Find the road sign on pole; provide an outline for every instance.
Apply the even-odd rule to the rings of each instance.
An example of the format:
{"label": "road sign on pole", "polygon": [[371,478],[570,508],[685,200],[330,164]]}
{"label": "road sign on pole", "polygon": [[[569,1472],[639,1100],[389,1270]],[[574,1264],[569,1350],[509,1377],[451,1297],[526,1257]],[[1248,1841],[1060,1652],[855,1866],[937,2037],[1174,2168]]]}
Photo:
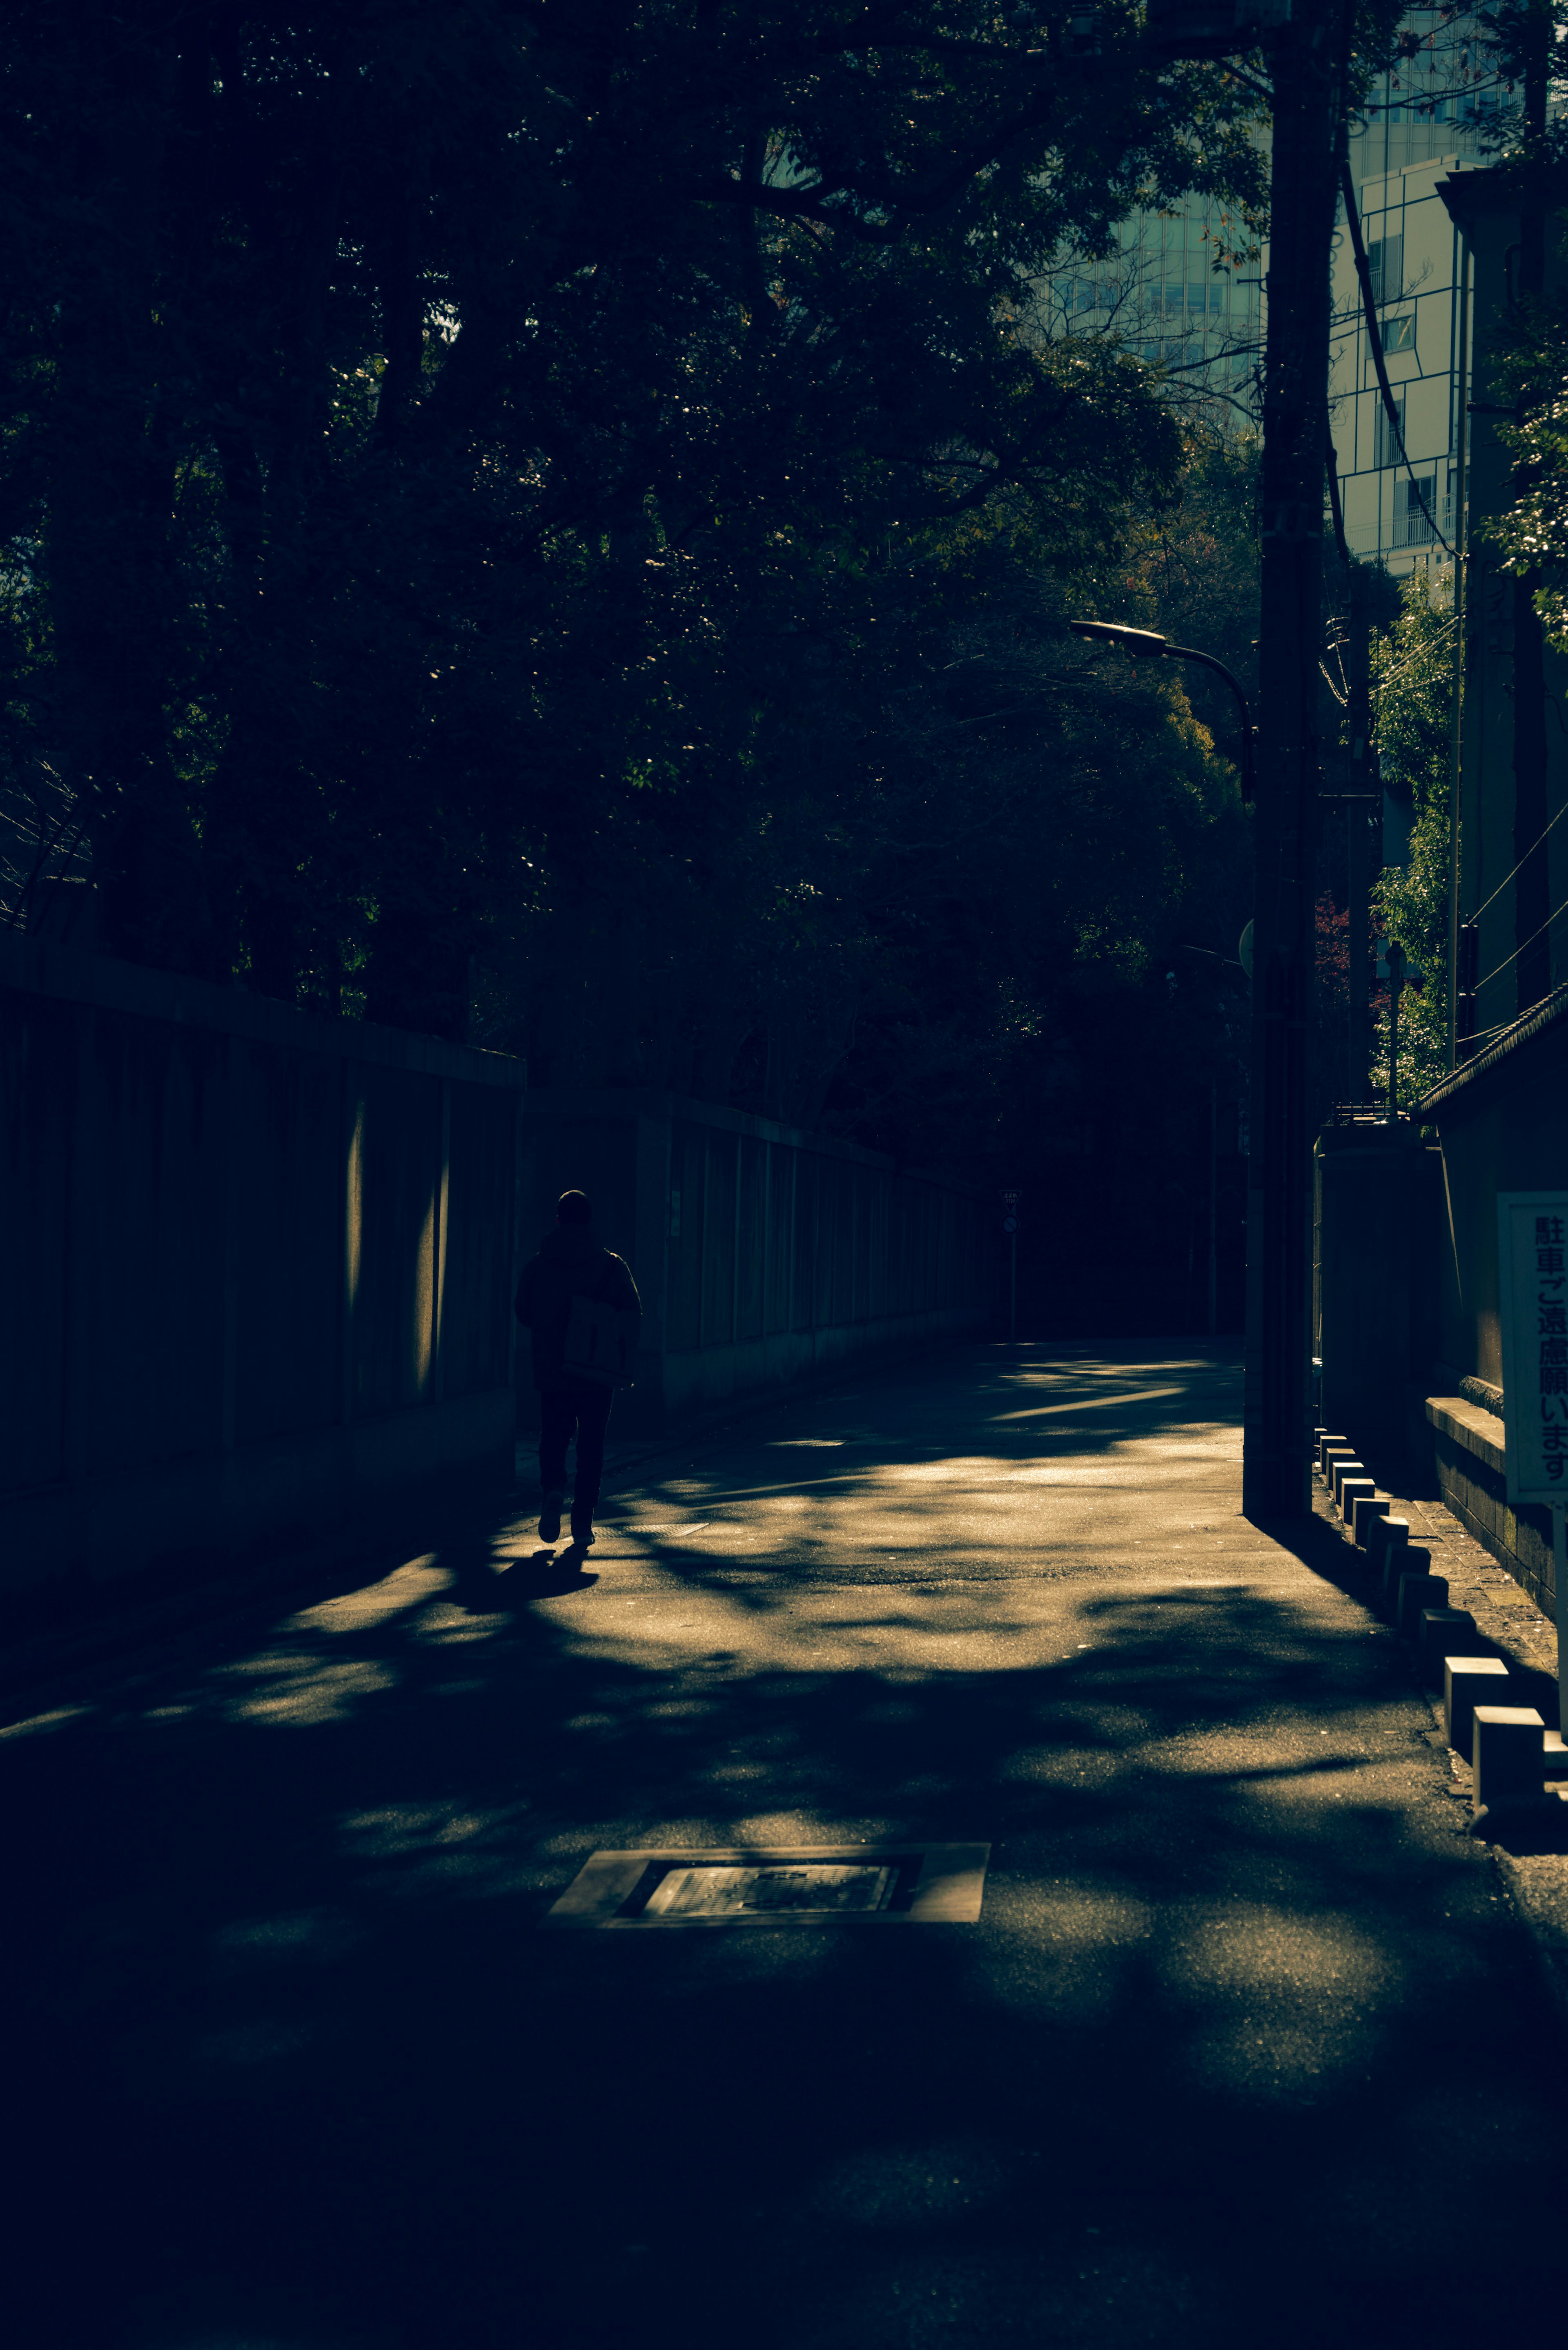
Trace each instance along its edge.
{"label": "road sign on pole", "polygon": [[1553,1606],[1558,1638],[1560,1728],[1568,1738],[1568,1536],[1564,1527],[1568,1501],[1568,1191],[1499,1193],[1499,1282],[1503,1371],[1506,1492],[1510,1503],[1544,1504],[1552,1509],[1553,1543]]}

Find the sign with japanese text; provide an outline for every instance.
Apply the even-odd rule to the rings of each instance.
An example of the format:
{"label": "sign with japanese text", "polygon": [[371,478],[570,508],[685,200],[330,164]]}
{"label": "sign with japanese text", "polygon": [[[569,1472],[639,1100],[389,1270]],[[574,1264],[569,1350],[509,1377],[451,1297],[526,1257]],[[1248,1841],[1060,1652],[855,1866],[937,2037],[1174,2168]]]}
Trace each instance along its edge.
{"label": "sign with japanese text", "polygon": [[1507,1494],[1511,1503],[1568,1503],[1568,1192],[1499,1193],[1499,1288],[1501,1323]]}

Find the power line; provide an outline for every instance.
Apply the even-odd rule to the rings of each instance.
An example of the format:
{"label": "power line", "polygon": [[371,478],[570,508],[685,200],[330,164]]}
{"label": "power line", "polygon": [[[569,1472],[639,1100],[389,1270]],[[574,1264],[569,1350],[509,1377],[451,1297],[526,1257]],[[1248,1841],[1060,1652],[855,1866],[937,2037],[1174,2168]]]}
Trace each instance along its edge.
{"label": "power line", "polygon": [[[1374,676],[1371,681],[1375,690],[1378,690],[1407,673],[1419,663],[1423,649],[1419,649],[1395,670]],[[1444,631],[1454,625],[1456,615],[1451,614],[1438,619],[1438,627]]]}
{"label": "power line", "polygon": [[1475,993],[1479,996],[1480,991],[1503,972],[1531,945],[1545,932],[1563,912],[1568,911],[1568,901],[1564,901],[1531,937],[1518,945],[1511,955],[1476,983]]}
{"label": "power line", "polygon": [[1523,866],[1541,846],[1563,813],[1568,812],[1568,800],[1550,821],[1542,832],[1523,854],[1511,870],[1469,919],[1476,921],[1521,869]]}
{"label": "power line", "polygon": [[1521,1024],[1521,1019],[1527,1015],[1519,1015],[1460,1040],[1472,1055],[1475,1049],[1501,1037]]}

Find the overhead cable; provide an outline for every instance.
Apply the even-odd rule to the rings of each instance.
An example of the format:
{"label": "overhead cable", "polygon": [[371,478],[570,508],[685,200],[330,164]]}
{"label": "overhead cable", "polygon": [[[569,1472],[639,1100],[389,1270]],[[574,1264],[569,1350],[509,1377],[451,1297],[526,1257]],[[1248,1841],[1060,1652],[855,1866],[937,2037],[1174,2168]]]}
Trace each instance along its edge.
{"label": "overhead cable", "polygon": [[1515,866],[1469,919],[1476,921],[1514,879],[1542,843],[1564,812],[1568,812],[1568,800],[1551,819],[1542,833],[1519,859]]}
{"label": "overhead cable", "polygon": [[[1421,648],[1396,669],[1375,676],[1371,680],[1372,686],[1377,690],[1405,675],[1418,663],[1425,648]],[[1455,616],[1451,614],[1439,618],[1438,626],[1445,630],[1454,626]]]}
{"label": "overhead cable", "polygon": [[1528,947],[1535,942],[1568,908],[1568,901],[1563,901],[1529,938],[1520,943],[1511,954],[1482,979],[1477,982],[1474,992],[1478,996],[1482,989],[1510,966]]}

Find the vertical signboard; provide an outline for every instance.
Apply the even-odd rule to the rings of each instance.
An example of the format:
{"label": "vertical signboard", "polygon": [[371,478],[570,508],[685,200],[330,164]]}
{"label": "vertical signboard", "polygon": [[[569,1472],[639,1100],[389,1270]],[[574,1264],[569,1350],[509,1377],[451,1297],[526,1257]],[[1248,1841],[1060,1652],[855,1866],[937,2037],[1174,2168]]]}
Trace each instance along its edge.
{"label": "vertical signboard", "polygon": [[1568,1599],[1564,1510],[1568,1503],[1568,1191],[1499,1193],[1499,1288],[1501,1330],[1507,1497],[1511,1503],[1546,1504],[1552,1510],[1554,1609],[1558,1631],[1560,1719],[1568,1737]]}

